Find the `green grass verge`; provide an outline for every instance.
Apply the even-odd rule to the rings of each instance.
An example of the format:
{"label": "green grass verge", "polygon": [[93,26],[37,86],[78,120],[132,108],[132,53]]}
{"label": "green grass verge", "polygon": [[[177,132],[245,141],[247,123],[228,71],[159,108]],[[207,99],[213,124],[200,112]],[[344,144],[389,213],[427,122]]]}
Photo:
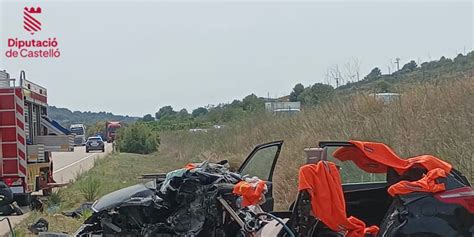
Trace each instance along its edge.
{"label": "green grass verge", "polygon": [[60,212],[73,210],[80,206],[82,203],[88,201],[85,199],[93,193],[95,197],[99,197],[116,190],[141,182],[139,176],[144,173],[165,172],[184,166],[188,161],[181,160],[168,156],[163,156],[159,154],[147,155],[122,153],[110,155],[102,159],[96,160],[94,167],[88,171],[76,176],[76,182],[62,189],[54,195],[51,201],[57,204],[55,208],[49,208],[46,202],[44,212],[33,212],[23,222],[16,226],[15,230],[18,236],[24,236],[29,234],[28,227],[41,217],[46,219],[49,223],[49,231],[58,232],[73,233],[81,224],[85,220],[66,217]]}

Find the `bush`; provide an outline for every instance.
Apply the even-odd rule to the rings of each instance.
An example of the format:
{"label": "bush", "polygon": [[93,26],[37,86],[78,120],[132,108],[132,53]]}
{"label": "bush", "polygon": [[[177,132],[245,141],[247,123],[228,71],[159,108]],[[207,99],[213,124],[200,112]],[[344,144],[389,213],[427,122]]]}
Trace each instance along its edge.
{"label": "bush", "polygon": [[158,132],[154,130],[149,126],[145,123],[137,122],[126,128],[121,130],[118,137],[118,146],[121,152],[135,153],[142,154],[148,154],[157,151],[160,141]]}
{"label": "bush", "polygon": [[80,187],[80,191],[83,196],[86,200],[90,202],[95,200],[98,196],[100,189],[100,182],[98,178],[92,176],[88,176],[87,178],[81,181]]}
{"label": "bush", "polygon": [[56,190],[58,191],[53,191],[48,198],[48,199],[47,203],[49,207],[55,206],[59,206],[61,203],[63,199],[61,190]]}

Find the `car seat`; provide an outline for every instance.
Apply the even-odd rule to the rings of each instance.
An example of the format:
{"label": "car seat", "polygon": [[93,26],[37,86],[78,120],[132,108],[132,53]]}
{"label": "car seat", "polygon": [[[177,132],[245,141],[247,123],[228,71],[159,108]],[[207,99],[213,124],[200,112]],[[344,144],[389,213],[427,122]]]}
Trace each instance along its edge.
{"label": "car seat", "polygon": [[[316,236],[317,237],[344,237],[348,229],[353,233],[362,233],[367,229],[367,234],[351,235],[354,236],[371,236],[379,229],[374,226],[366,229],[363,222],[353,217],[346,218],[345,202],[340,179],[340,175],[334,163],[325,161],[321,161],[316,164],[308,164],[301,167],[299,174],[299,191],[294,205],[293,206],[292,213],[289,224],[297,236],[306,237]],[[328,210],[326,213],[314,213],[317,209]],[[339,229],[339,231],[334,231],[333,229]],[[336,214],[333,216],[327,216],[332,214]],[[330,226],[334,226],[331,230]],[[328,198],[328,200],[323,199]]]}
{"label": "car seat", "polygon": [[311,195],[305,190],[301,190],[303,191],[298,192],[297,198],[293,207],[289,225],[292,230],[299,236],[304,237],[310,237],[314,236],[321,237],[342,237],[344,234],[336,232],[330,229],[314,215],[312,214],[311,199]]}

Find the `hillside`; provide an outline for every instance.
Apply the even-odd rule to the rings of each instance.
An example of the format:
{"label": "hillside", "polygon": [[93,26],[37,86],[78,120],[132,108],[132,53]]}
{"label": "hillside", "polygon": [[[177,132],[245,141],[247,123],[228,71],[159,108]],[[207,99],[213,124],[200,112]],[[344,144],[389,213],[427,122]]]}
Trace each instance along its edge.
{"label": "hillside", "polygon": [[424,62],[419,65],[413,60],[412,60],[401,67],[401,69],[390,74],[382,75],[379,68],[375,67],[370,73],[361,80],[357,82],[349,82],[337,88],[337,90],[346,91],[349,89],[361,89],[378,90],[378,92],[383,92],[393,90],[392,86],[414,83],[415,82],[429,82],[436,83],[441,80],[451,80],[473,74],[474,72],[474,52],[470,52],[466,55],[460,54],[453,59],[447,58],[443,56],[438,60]]}
{"label": "hillside", "polygon": [[[296,175],[299,167],[304,161],[303,148],[316,145],[319,140],[365,140],[383,142],[389,145],[402,157],[408,157],[424,154],[432,154],[450,162],[472,180],[474,179],[473,171],[474,138],[474,77],[470,77],[443,81],[435,85],[431,83],[419,83],[403,91],[399,102],[383,105],[364,93],[355,93],[343,98],[334,98],[316,107],[309,108],[293,116],[274,116],[262,113],[231,124],[223,129],[210,130],[206,133],[192,133],[185,131],[174,131],[162,132],[160,151],[156,156],[175,157],[177,161],[216,160],[229,159],[235,168],[242,161],[255,145],[266,142],[283,139],[285,142],[275,174],[275,192],[278,208],[286,208],[293,199],[297,185]],[[348,175],[347,170],[342,176]]]}
{"label": "hillside", "polygon": [[88,111],[86,112],[76,111],[72,111],[66,108],[58,108],[54,106],[49,106],[48,111],[49,117],[57,121],[62,125],[66,127],[70,127],[68,126],[75,123],[94,124],[98,122],[109,120],[116,121],[121,121],[127,123],[134,122],[139,118],[134,117],[119,115],[115,115],[109,112],[92,112]]}
{"label": "hillside", "polygon": [[[405,90],[422,83],[435,84],[473,76],[474,70],[474,51],[465,55],[460,54],[453,59],[442,57],[438,60],[424,62],[418,65],[413,59],[404,65],[400,65],[401,69],[389,74],[383,75],[378,67],[374,67],[366,76],[362,77],[359,81],[349,80],[347,74],[339,71],[338,67],[332,68],[334,71],[329,70],[326,83],[316,83],[309,85],[296,84],[292,89],[288,87],[288,96],[282,97],[294,101],[300,101],[303,109],[311,109],[332,100],[336,98],[346,97],[355,93],[367,93],[394,92],[401,93]],[[157,130],[179,130],[191,128],[201,128],[212,127],[213,124],[223,124],[236,122],[264,111],[264,103],[265,99],[252,94],[240,99],[236,99],[231,103],[197,108],[190,113],[185,109],[176,112],[171,106],[164,106],[157,111],[154,117],[150,114],[143,118],[144,121],[149,121]],[[344,82],[346,83],[335,88],[334,87],[337,84]]]}

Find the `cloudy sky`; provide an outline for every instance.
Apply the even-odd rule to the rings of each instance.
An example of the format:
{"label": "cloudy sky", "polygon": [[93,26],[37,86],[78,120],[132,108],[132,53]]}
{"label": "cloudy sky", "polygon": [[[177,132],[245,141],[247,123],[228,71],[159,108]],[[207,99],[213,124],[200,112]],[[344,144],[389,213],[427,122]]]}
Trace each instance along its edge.
{"label": "cloudy sky", "polygon": [[[102,111],[139,116],[157,111],[160,106],[171,105],[176,109],[186,108],[190,110],[199,106],[229,102],[252,93],[262,96],[281,96],[289,93],[295,84],[301,82],[306,86],[318,82],[324,82],[327,69],[338,65],[341,71],[345,70],[347,62],[358,61],[361,78],[377,65],[385,73],[395,68],[394,59],[399,57],[402,65],[412,59],[420,62],[437,59],[444,55],[450,57],[473,50],[473,1],[339,1],[184,1],[42,1],[0,0],[0,69],[5,69],[16,77],[22,69],[26,70],[28,79],[47,87],[49,104],[84,111]],[[7,38],[32,39],[45,39],[56,36],[61,54],[60,58],[50,59],[6,58]],[[42,13],[37,17],[42,24],[42,30],[31,35],[23,29],[23,10],[25,6],[42,7]]]}

